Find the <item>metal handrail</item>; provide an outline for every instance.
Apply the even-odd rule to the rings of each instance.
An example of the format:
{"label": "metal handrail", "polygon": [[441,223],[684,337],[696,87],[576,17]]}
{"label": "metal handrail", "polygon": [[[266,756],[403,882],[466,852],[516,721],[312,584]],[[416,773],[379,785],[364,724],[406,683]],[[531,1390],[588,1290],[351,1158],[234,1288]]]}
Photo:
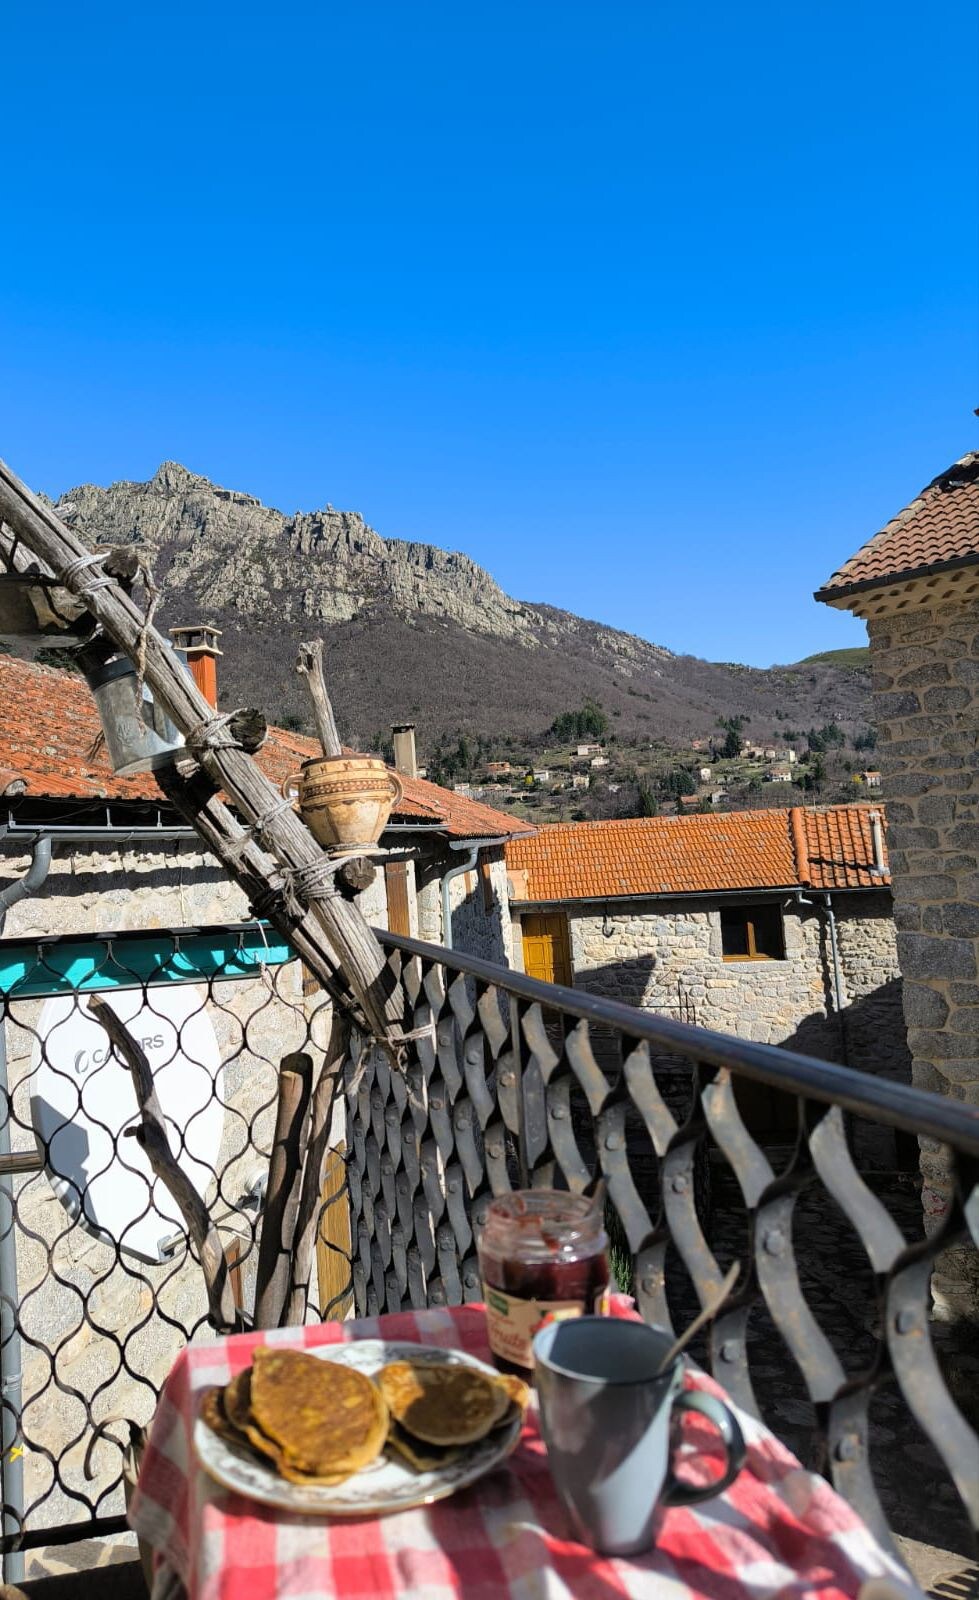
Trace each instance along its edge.
{"label": "metal handrail", "polygon": [[926,1091],[772,1045],[757,1043],[679,1021],[566,986],[546,983],[480,958],[377,929],[382,946],[446,967],[532,1004],[604,1026],[673,1054],[719,1067],[727,1067],[769,1087],[883,1122],[888,1126],[954,1146],[979,1159],[979,1108]]}

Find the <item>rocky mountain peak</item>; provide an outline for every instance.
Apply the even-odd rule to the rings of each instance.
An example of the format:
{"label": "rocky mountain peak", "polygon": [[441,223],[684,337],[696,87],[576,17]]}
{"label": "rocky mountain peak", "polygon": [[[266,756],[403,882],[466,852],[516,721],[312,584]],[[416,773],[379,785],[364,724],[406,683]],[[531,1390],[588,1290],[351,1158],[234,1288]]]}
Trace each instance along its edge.
{"label": "rocky mountain peak", "polygon": [[512,599],[471,557],[430,544],[382,537],[359,513],[333,507],[287,515],[240,490],[226,489],[168,459],[148,481],[73,488],[57,504],[71,507],[72,526],[87,542],[139,543],[162,589],[164,622],[198,620],[223,628],[222,691],[226,701],[262,705],[273,718],[307,713],[293,668],[299,640],[320,633],[326,641],[330,675],[344,731],[352,738],[374,738],[394,721],[415,720],[422,736],[463,728],[499,736],[540,731],[559,713],[594,698],[604,705],[618,734],[667,739],[710,732],[720,715],[749,715],[756,738],[780,715],[804,727],[856,706],[867,717],[864,677],[841,697],[841,674],[827,668],[755,670],[679,657],[648,641],[550,607]]}

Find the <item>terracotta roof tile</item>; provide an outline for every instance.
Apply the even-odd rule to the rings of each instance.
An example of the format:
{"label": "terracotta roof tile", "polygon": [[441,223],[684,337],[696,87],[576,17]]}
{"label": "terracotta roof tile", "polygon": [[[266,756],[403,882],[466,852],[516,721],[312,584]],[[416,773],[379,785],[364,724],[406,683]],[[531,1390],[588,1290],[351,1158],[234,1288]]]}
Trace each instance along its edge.
{"label": "terracotta roof tile", "polygon": [[857,591],[923,575],[943,568],[979,562],[979,451],[968,454],[932,481],[910,504],[880,530],[816,592],[816,599],[832,602]]}
{"label": "terracotta roof tile", "polygon": [[[82,676],[2,655],[0,665],[0,793],[18,780],[25,781],[29,797],[164,801],[151,773],[123,779],[114,775],[103,748],[92,751],[101,727],[93,699]],[[529,825],[485,805],[454,794],[434,784],[399,775],[405,794],[394,815],[397,820],[427,822],[435,829],[456,838],[515,836],[530,830]],[[321,754],[319,745],[311,739],[272,726],[267,742],[256,759],[269,778],[279,786],[308,758]]]}
{"label": "terracotta roof tile", "polygon": [[[873,850],[868,808],[852,806],[812,812],[798,808],[543,826],[533,838],[510,841],[505,850],[515,898],[533,903],[802,887],[822,889],[874,887],[890,879],[872,874]],[[794,839],[793,816],[802,837]]]}

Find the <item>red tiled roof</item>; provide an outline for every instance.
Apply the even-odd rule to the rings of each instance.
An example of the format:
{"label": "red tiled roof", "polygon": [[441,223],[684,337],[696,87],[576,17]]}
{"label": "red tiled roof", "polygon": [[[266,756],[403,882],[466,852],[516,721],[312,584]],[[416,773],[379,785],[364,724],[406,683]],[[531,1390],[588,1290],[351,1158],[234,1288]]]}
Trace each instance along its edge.
{"label": "red tiled roof", "polygon": [[[802,810],[805,833],[805,852],[809,865],[808,884],[817,889],[877,888],[883,879],[871,872],[874,856],[870,820],[870,813],[876,810],[885,826],[884,861],[887,862],[886,833],[886,818],[882,806],[843,806],[817,810]],[[890,882],[889,873],[884,881]]]}
{"label": "red tiled roof", "polygon": [[831,603],[860,590],[876,587],[953,567],[979,562],[979,452],[971,452],[933,480],[906,508],[884,526],[817,591],[815,598]]}
{"label": "red tiled roof", "polygon": [[[92,751],[101,727],[94,701],[82,676],[2,655],[0,659],[0,793],[17,780],[22,780],[30,797],[164,801],[151,773],[123,779],[114,775],[103,748]],[[394,814],[397,820],[427,822],[433,829],[461,839],[520,835],[529,825],[483,804],[455,795],[435,784],[399,775],[405,793]],[[256,760],[268,777],[279,786],[308,758],[322,753],[317,742],[274,726]]]}
{"label": "red tiled roof", "polygon": [[798,808],[543,826],[533,838],[512,841],[506,848],[507,868],[514,880],[515,898],[533,903],[802,887],[824,889],[876,887],[890,878],[872,875],[873,852],[868,808],[852,806],[814,812]]}

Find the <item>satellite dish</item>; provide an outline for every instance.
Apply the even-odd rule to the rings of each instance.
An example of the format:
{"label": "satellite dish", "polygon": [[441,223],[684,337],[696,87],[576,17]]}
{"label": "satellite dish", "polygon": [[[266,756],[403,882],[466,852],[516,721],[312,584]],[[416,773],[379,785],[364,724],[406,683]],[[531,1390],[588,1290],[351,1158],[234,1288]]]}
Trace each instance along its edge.
{"label": "satellite dish", "polygon": [[[186,1228],[175,1202],[154,1174],[136,1139],[123,1136],[126,1128],[138,1124],[138,1108],[130,1071],[116,1056],[105,1032],[74,994],[49,998],[42,1008],[32,1055],[33,1080],[32,1113],[35,1133],[50,1183],[67,1211],[98,1238],[152,1264],[167,1259],[162,1245]],[[206,1010],[206,994],[192,986],[171,987],[110,992],[111,1006],[147,1054],[175,1160],[202,1197],[214,1178],[223,1125],[223,1071],[215,1034]]]}

